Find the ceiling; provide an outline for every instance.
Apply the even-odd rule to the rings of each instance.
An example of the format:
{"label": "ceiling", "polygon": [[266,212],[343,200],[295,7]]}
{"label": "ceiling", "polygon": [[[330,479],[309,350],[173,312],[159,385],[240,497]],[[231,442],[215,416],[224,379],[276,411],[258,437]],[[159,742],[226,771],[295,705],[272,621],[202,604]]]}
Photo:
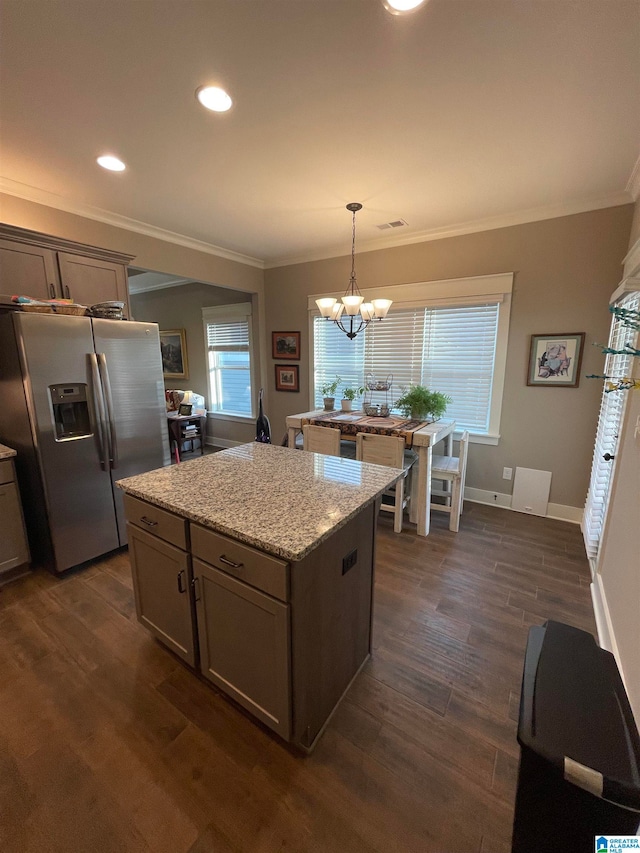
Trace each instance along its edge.
{"label": "ceiling", "polygon": [[[346,203],[359,200],[357,248],[392,245],[629,202],[640,170],[640,0],[432,0],[410,16],[391,16],[377,0],[23,0],[2,0],[0,139],[2,190],[148,233],[170,232],[168,239],[201,241],[256,265],[268,266],[349,252],[352,233]],[[227,114],[207,113],[194,98],[196,88],[209,82],[223,85],[235,101]],[[118,175],[95,165],[96,155],[115,152],[129,167]],[[400,218],[409,224],[390,231],[376,227]]]}

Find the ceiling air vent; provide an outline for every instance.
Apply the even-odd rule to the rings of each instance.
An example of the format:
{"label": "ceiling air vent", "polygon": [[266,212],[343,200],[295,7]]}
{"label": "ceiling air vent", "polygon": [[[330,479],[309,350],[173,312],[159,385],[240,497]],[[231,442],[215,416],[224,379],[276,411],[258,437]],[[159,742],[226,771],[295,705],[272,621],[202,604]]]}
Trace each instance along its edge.
{"label": "ceiling air vent", "polygon": [[385,230],[402,227],[407,225],[406,221],[401,219],[390,222],[382,224],[377,226],[379,230]]}

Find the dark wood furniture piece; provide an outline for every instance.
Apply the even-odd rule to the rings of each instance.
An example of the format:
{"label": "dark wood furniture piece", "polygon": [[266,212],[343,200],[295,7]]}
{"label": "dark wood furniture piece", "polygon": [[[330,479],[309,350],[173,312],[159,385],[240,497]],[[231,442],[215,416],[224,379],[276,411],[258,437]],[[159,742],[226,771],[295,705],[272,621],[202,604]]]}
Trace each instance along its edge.
{"label": "dark wood furniture piece", "polygon": [[183,416],[171,413],[167,415],[168,430],[171,450],[175,455],[176,462],[180,462],[181,454],[185,452],[195,452],[198,445],[202,456],[206,432],[206,415]]}

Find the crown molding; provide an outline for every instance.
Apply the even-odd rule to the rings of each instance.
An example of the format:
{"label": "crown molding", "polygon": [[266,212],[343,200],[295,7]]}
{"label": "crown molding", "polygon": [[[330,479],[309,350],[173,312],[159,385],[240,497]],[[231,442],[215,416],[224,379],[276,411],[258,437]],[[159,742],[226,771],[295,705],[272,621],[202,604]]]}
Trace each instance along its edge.
{"label": "crown molding", "polygon": [[640,156],[639,156],[633,168],[626,187],[626,193],[627,191],[635,202],[640,198]]}
{"label": "crown molding", "polygon": [[[0,192],[120,228],[259,269],[269,269],[345,256],[348,252],[343,245],[293,257],[283,257],[266,261],[230,250],[95,207],[73,202],[59,195],[0,176]],[[593,210],[633,203],[640,193],[640,157],[635,166],[625,191],[601,197],[517,212],[418,232],[362,242],[358,243],[358,253],[402,246],[476,233],[588,212]]]}
{"label": "crown molding", "polygon": [[146,223],[89,205],[73,202],[57,194],[21,183],[5,177],[0,177],[0,192],[16,197],[116,227],[215,256],[260,269],[264,269],[264,264],[262,260],[236,252]]}
{"label": "crown molding", "polygon": [[[588,212],[633,203],[633,198],[625,191],[585,200],[526,210],[484,219],[388,238],[378,239],[374,241],[358,241],[357,253],[402,246],[476,233]],[[276,259],[265,262],[265,269],[269,269],[345,256],[348,252],[344,245],[340,248],[329,249],[302,256]]]}
{"label": "crown molding", "polygon": [[130,295],[136,295],[159,290],[181,286],[192,283],[196,280],[190,279],[178,278],[156,284],[152,284],[135,288],[135,277],[129,277],[129,291]]}

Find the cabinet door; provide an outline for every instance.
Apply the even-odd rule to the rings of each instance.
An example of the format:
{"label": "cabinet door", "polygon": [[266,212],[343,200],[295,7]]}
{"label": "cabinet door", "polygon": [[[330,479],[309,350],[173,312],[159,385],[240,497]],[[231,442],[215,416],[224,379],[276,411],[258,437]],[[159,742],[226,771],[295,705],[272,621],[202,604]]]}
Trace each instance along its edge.
{"label": "cabinet door", "polygon": [[202,673],[217,686],[285,739],[290,739],[291,717],[289,607],[194,558],[194,578],[201,666]]}
{"label": "cabinet door", "polygon": [[3,293],[10,295],[25,295],[44,300],[58,298],[61,294],[59,290],[56,257],[53,251],[45,248],[2,239],[0,243],[0,288]]}
{"label": "cabinet door", "polygon": [[0,485],[0,518],[2,522],[0,526],[0,574],[11,569],[29,562],[29,553],[26,540],[19,496],[15,482],[11,482]]}
{"label": "cabinet door", "polygon": [[68,253],[58,252],[58,259],[62,288],[64,297],[73,299],[77,303],[88,306],[101,302],[112,301],[120,301],[125,303],[125,315],[128,316],[128,297],[126,272],[124,265]]}
{"label": "cabinet door", "polygon": [[179,549],[127,523],[135,601],[138,620],[175,653],[192,666],[196,666],[194,618],[188,555]]}

